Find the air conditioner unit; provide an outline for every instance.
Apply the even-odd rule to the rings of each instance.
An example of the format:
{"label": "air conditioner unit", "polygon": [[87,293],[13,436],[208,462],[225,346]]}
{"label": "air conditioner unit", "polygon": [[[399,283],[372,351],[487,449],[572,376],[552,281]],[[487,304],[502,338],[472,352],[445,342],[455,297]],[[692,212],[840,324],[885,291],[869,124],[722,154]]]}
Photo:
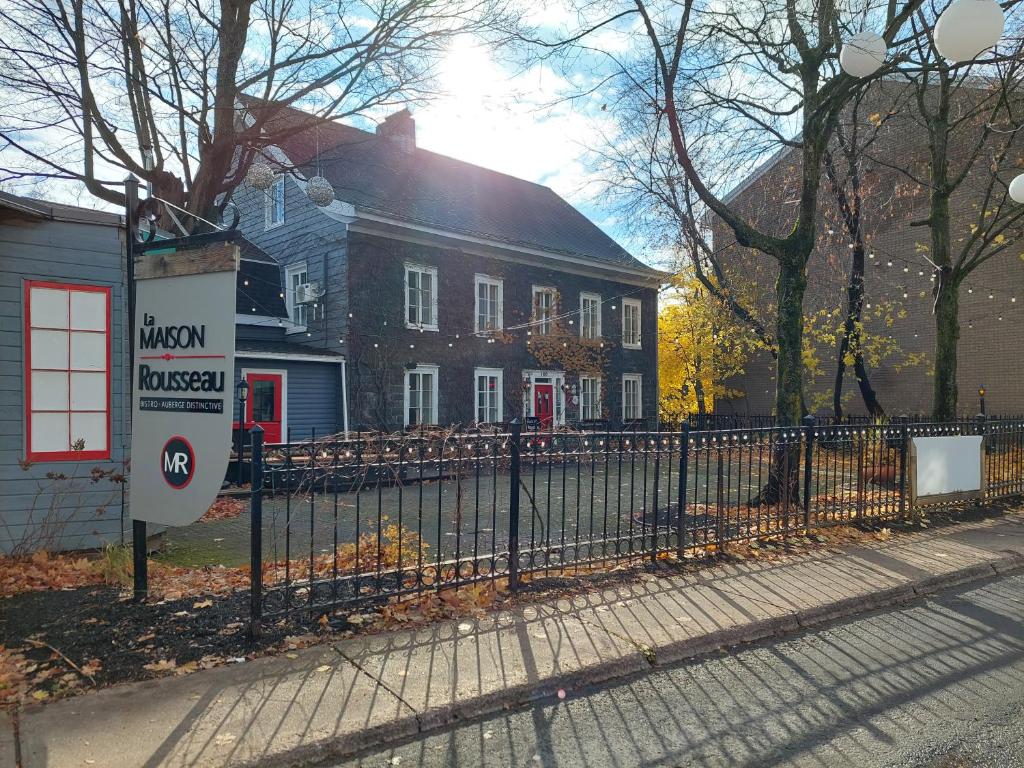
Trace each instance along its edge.
{"label": "air conditioner unit", "polygon": [[317,282],[310,282],[296,286],[295,291],[295,304],[310,304],[318,302],[323,294]]}

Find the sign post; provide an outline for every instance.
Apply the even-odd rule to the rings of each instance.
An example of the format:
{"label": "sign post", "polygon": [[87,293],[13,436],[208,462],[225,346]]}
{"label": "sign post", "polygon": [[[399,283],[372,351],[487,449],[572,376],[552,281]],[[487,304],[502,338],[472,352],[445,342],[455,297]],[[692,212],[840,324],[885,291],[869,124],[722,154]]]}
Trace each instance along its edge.
{"label": "sign post", "polygon": [[135,290],[133,339],[132,448],[130,504],[132,519],[171,526],[186,525],[198,519],[207,510],[221,488],[228,467],[232,421],[235,327],[235,297],[239,247],[229,239],[200,237],[157,242],[141,250],[134,263]]}

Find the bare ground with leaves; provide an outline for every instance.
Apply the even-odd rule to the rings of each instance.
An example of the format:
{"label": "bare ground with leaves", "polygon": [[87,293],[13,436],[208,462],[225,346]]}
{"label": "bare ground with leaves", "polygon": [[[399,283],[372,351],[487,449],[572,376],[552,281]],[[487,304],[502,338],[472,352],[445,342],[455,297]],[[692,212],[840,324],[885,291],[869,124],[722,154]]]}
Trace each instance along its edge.
{"label": "bare ground with leaves", "polygon": [[[697,552],[680,560],[667,553],[654,562],[637,560],[524,575],[521,591],[510,595],[505,579],[488,580],[455,589],[442,589],[359,609],[340,609],[327,614],[301,615],[268,624],[256,642],[248,637],[248,574],[242,569],[207,568],[203,569],[164,568],[151,562],[155,597],[143,604],[134,604],[126,587],[103,584],[104,575],[93,560],[63,556],[34,559],[27,568],[26,589],[0,599],[0,705],[73,695],[116,683],[180,674],[228,663],[242,663],[259,655],[290,654],[299,648],[360,633],[373,633],[429,624],[438,620],[477,616],[514,605],[563,597],[638,579],[652,579],[708,567],[708,558]],[[771,536],[757,542],[728,544],[717,560],[779,562],[796,557],[882,541],[920,527],[940,526],[1001,513],[1001,508],[950,512],[891,527],[841,526],[818,530],[804,536]],[[316,569],[333,568],[333,558],[316,562]],[[8,571],[0,565],[9,589]]]}

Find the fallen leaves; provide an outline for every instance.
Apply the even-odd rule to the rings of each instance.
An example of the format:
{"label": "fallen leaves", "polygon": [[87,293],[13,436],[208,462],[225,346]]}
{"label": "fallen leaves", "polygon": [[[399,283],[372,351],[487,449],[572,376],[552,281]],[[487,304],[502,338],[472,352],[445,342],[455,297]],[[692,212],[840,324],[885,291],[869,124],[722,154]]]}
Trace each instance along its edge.
{"label": "fallen leaves", "polygon": [[240,516],[246,510],[247,505],[239,499],[228,497],[222,497],[217,499],[200,519],[199,522],[203,523],[235,518]]}
{"label": "fallen leaves", "polygon": [[73,555],[52,555],[44,550],[27,557],[13,557],[0,556],[0,598],[8,597],[21,592],[60,589],[72,589],[78,587],[103,583],[103,577],[96,568],[94,562],[85,557]]}

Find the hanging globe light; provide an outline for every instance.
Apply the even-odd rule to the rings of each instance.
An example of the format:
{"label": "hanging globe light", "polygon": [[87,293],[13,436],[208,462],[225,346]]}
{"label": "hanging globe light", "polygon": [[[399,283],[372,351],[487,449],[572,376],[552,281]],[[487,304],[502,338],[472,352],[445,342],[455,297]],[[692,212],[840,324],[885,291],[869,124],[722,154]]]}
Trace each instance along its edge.
{"label": "hanging globe light", "polygon": [[1003,34],[1005,19],[1001,8],[995,0],[955,0],[940,15],[934,30],[934,39],[937,50],[943,57],[954,62],[962,62],[971,61],[983,52],[996,45]]}
{"label": "hanging globe light", "polygon": [[307,181],[306,191],[307,197],[315,204],[320,207],[325,207],[331,204],[335,200],[335,195],[333,187],[328,180],[321,176],[313,176]]}
{"label": "hanging globe light", "polygon": [[1015,202],[1020,203],[1024,203],[1024,174],[1020,174],[1013,179],[1009,185],[1008,192],[1011,199]]}
{"label": "hanging globe light", "polygon": [[259,161],[255,161],[251,164],[246,176],[246,180],[249,185],[259,190],[268,190],[273,183],[275,176],[274,170],[269,166]]}
{"label": "hanging globe light", "polygon": [[842,69],[848,74],[854,77],[861,78],[874,74],[884,63],[887,50],[885,42],[881,36],[874,32],[868,31],[862,31],[853,35],[843,44],[839,58]]}

